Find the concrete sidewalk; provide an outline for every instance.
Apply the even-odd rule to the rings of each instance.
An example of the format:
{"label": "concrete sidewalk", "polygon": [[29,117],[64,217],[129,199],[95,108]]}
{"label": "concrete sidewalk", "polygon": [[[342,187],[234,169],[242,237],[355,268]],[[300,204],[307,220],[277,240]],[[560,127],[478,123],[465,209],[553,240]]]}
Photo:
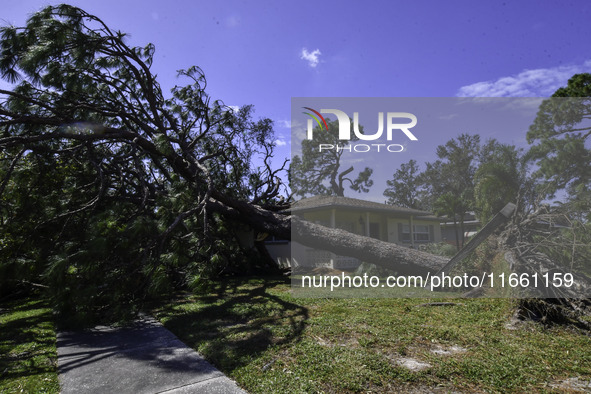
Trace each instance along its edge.
{"label": "concrete sidewalk", "polygon": [[58,368],[61,389],[63,394],[78,393],[239,393],[245,393],[231,380],[205,360],[202,356],[186,345],[154,319],[149,317],[144,317],[131,326],[123,328],[100,326],[91,330],[76,332],[59,332],[57,336]]}

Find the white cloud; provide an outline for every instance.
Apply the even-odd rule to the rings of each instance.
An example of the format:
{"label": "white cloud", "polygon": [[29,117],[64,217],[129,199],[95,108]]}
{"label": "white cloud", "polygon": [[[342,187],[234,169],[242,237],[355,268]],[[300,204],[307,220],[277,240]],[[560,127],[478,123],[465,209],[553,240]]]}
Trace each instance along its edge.
{"label": "white cloud", "polygon": [[277,139],[275,142],[276,145],[279,146],[286,146],[287,144],[287,142],[286,141],[281,139]]}
{"label": "white cloud", "polygon": [[291,128],[291,121],[289,120],[277,120],[276,123],[277,126],[281,128]]}
{"label": "white cloud", "polygon": [[494,81],[479,82],[469,85],[461,87],[456,95],[459,97],[547,97],[554,93],[557,89],[566,85],[569,78],[578,73],[591,72],[591,60],[587,60],[586,62],[580,65],[570,65],[551,68],[529,70],[525,70],[516,75],[502,77]]}
{"label": "white cloud", "polygon": [[234,113],[238,113],[240,109],[240,106],[238,106],[228,105],[227,107],[231,109]]}
{"label": "white cloud", "polygon": [[290,121],[289,122],[289,127],[293,130],[304,130],[304,133],[306,133],[305,126],[306,125],[302,122],[297,120],[292,120]]}
{"label": "white cloud", "polygon": [[457,113],[449,113],[451,114],[443,115],[439,116],[439,119],[444,120],[450,120],[455,118],[459,116]]}
{"label": "white cloud", "polygon": [[319,57],[321,53],[319,49],[315,49],[314,51],[310,52],[305,48],[303,48],[301,52],[300,58],[307,61],[309,66],[313,68],[314,68],[318,65],[319,61]]}

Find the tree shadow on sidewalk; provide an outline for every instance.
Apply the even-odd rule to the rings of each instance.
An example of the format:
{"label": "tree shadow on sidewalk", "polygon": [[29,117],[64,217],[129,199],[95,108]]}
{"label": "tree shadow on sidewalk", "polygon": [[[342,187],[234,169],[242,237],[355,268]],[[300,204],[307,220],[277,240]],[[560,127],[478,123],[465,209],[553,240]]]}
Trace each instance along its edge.
{"label": "tree shadow on sidewalk", "polygon": [[308,319],[308,309],[289,301],[284,297],[269,293],[269,289],[287,283],[285,278],[244,281],[231,280],[218,283],[208,295],[184,298],[169,304],[156,312],[163,324],[189,346],[197,350],[222,371],[229,372],[247,364],[271,346],[278,346],[299,341]]}

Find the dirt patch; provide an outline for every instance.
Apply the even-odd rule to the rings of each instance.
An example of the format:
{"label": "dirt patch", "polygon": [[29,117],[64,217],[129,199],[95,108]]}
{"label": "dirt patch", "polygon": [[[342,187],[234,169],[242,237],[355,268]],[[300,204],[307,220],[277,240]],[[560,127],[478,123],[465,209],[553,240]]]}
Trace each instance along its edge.
{"label": "dirt patch", "polygon": [[447,355],[451,355],[460,353],[464,353],[468,350],[466,349],[456,345],[448,346],[449,347],[444,347],[440,345],[437,345],[436,347],[430,350],[433,354],[446,356]]}
{"label": "dirt patch", "polygon": [[426,362],[415,359],[408,357],[402,357],[392,360],[398,365],[408,369],[413,372],[421,371],[432,367],[432,365]]}
{"label": "dirt patch", "polygon": [[551,388],[557,389],[562,391],[563,390],[567,392],[584,393],[591,392],[591,380],[583,380],[577,377],[572,377],[574,378],[570,378],[560,381],[549,384]]}

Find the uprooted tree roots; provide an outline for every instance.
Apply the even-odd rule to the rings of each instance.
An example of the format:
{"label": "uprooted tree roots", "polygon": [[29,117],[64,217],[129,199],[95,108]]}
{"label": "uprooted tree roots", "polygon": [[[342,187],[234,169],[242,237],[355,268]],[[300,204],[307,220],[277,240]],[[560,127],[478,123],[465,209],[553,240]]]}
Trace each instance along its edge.
{"label": "uprooted tree roots", "polygon": [[585,320],[585,317],[591,316],[591,301],[588,299],[577,299],[555,298],[539,299],[530,298],[521,300],[514,316],[521,320],[534,320],[546,325],[556,324],[573,326],[587,331],[591,331],[591,320]]}
{"label": "uprooted tree roots", "polygon": [[511,271],[519,274],[526,273],[540,277],[546,273],[565,272],[570,269],[577,285],[567,288],[553,288],[542,291],[532,289],[531,298],[521,298],[514,316],[521,320],[532,320],[547,325],[559,324],[572,326],[591,332],[591,298],[586,298],[591,292],[591,279],[583,264],[590,261],[591,245],[589,241],[591,235],[590,226],[572,221],[567,213],[547,206],[543,206],[528,215],[516,215],[501,236],[502,248],[508,251],[505,256],[511,267]]}

